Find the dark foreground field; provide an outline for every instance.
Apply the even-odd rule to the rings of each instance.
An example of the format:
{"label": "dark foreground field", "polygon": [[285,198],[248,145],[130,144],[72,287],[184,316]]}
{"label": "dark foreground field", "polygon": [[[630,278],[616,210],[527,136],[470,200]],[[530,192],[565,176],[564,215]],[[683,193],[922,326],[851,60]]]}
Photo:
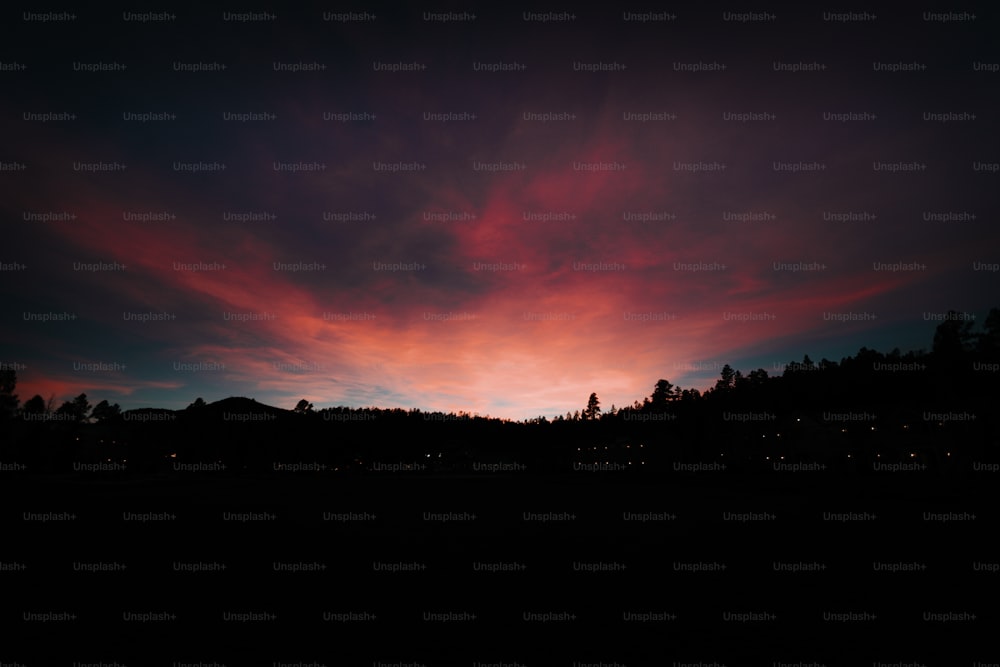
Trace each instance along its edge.
{"label": "dark foreground field", "polygon": [[998,655],[989,630],[996,627],[997,561],[994,474],[967,470],[872,474],[820,471],[784,474],[761,472],[537,474],[396,474],[343,476],[303,473],[103,476],[90,474],[4,476],[2,490],[3,627],[10,629],[4,654],[25,664],[47,664],[45,655],[70,648],[78,661],[150,665],[214,661],[227,664],[519,663],[523,665],[620,664],[858,664],[887,663],[964,664]]}

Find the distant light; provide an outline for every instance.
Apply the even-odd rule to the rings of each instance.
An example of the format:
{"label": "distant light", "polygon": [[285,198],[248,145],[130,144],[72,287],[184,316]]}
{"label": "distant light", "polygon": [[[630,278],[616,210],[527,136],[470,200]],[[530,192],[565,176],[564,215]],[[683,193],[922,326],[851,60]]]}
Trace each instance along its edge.
{"label": "distant light", "polygon": [[797,422],[801,422],[801,419],[799,418],[796,419]]}

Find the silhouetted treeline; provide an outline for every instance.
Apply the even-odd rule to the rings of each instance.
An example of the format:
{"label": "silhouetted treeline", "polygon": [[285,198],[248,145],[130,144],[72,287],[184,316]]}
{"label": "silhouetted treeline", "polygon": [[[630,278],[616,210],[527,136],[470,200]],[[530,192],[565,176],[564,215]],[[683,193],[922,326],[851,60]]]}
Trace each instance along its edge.
{"label": "silhouetted treeline", "polygon": [[182,411],[151,408],[124,411],[104,400],[93,407],[84,393],[57,406],[37,395],[21,404],[15,392],[17,375],[11,370],[0,371],[0,461],[24,465],[30,471],[151,472],[178,470],[230,473],[313,470],[319,473],[371,473],[392,465],[402,472],[520,471],[513,463],[532,471],[661,469],[670,462],[723,462],[732,468],[767,466],[770,461],[822,462],[836,468],[861,469],[872,461],[921,463],[940,468],[993,459],[1000,445],[996,406],[1000,404],[1000,309],[992,309],[980,330],[954,310],[936,329],[930,351],[882,353],[865,348],[839,361],[790,361],[779,376],[758,368],[745,373],[724,365],[714,386],[704,392],[680,388],[664,378],[652,384],[650,395],[628,406],[603,408],[597,391],[592,391],[580,410],[565,416],[518,421],[472,415],[389,408],[319,408],[302,399],[293,409],[283,409],[238,396],[206,404],[200,397]]}

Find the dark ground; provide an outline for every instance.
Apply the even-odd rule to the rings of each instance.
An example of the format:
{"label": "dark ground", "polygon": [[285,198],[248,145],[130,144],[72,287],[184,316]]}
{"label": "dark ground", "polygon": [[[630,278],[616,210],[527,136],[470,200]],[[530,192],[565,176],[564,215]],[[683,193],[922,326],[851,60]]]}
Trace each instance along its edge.
{"label": "dark ground", "polygon": [[[72,637],[81,637],[80,662],[91,658],[146,665],[192,660],[271,665],[275,661],[325,664],[518,662],[523,665],[599,662],[639,665],[677,662],[870,664],[874,661],[961,664],[991,656],[998,574],[973,570],[973,562],[997,562],[995,484],[989,472],[909,473],[601,473],[464,475],[398,474],[343,476],[301,473],[109,476],[7,474],[2,485],[3,561],[26,563],[24,571],[3,573],[6,654],[26,664],[45,664],[44,656]],[[73,611],[77,620],[47,623],[23,621],[22,611]],[[724,612],[769,611],[775,620],[740,623],[721,620]],[[123,611],[170,612],[174,620],[141,623],[123,621]],[[277,620],[240,623],[221,620],[224,612],[272,612]],[[392,573],[375,571],[373,562],[422,562],[424,571]],[[871,612],[878,618],[861,622],[824,622],[823,612]],[[194,573],[174,571],[174,562],[226,563],[225,571]],[[572,613],[575,620],[543,623],[522,620],[523,611]],[[976,613],[974,621],[925,622],[923,611]],[[521,562],[523,571],[491,573],[473,570],[473,562]],[[873,570],[873,562],[925,563],[924,571],[889,573]],[[475,621],[424,622],[423,612],[470,612]],[[643,623],[622,621],[625,611],[668,612],[669,620]],[[73,562],[125,563],[119,572],[75,572]],[[825,570],[795,573],[774,571],[774,562],[821,563]],[[276,572],[274,562],[321,563],[327,568],[313,572]],[[869,512],[875,520],[843,522],[824,521],[824,512]],[[376,619],[350,622],[323,620],[323,613],[374,612]],[[567,512],[576,518],[568,521],[525,521],[523,512]],[[71,512],[72,521],[25,521],[23,512]],[[626,568],[611,572],[576,571],[576,562],[622,563]],[[675,570],[675,563],[726,564],[724,571],[694,573]],[[643,523],[623,520],[623,512],[666,512],[666,520]],[[424,521],[423,512],[469,513],[474,521]],[[925,521],[924,512],[968,512],[975,520]],[[122,512],[164,512],[171,520],[125,521]],[[374,514],[369,521],[324,521],[324,513]],[[742,522],[723,519],[744,512],[771,513],[772,520]],[[270,521],[224,521],[225,514],[269,513]],[[163,658],[150,660],[152,646]]]}

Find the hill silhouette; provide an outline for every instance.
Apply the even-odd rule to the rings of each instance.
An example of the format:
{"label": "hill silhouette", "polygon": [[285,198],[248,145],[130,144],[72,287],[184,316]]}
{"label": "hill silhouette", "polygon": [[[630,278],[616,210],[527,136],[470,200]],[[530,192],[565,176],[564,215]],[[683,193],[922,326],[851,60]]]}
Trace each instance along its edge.
{"label": "hill silhouette", "polygon": [[679,388],[664,378],[651,383],[652,394],[626,407],[602,409],[598,391],[581,392],[583,409],[554,419],[543,417],[520,421],[458,413],[427,412],[416,409],[335,407],[316,409],[304,399],[290,409],[235,396],[208,403],[199,398],[184,409],[142,408],[123,411],[103,401],[92,409],[85,393],[55,409],[37,396],[19,405],[14,371],[4,371],[1,459],[18,462],[34,472],[103,471],[121,473],[208,470],[230,474],[295,471],[322,474],[520,472],[614,472],[678,470],[677,464],[725,464],[731,469],[765,470],[794,463],[823,465],[835,470],[871,470],[873,464],[922,465],[932,469],[962,469],[998,458],[1000,427],[994,408],[1000,396],[996,380],[1000,364],[1000,309],[994,308],[978,333],[970,321],[954,311],[937,327],[930,350],[883,353],[865,348],[839,361],[803,359],[789,362],[778,376],[760,368],[744,373],[726,364],[714,386],[705,391]]}

